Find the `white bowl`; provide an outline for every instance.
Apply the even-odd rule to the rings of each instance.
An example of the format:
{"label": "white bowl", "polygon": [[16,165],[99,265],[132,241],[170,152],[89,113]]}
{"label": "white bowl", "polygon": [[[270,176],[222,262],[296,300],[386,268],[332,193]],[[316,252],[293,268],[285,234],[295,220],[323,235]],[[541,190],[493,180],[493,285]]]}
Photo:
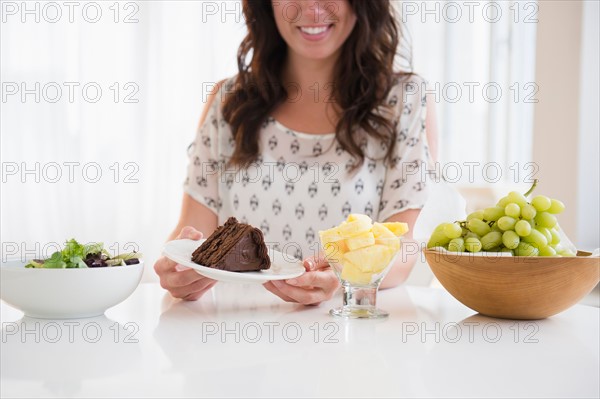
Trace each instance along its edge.
{"label": "white bowl", "polygon": [[123,266],[80,269],[62,269],[24,268],[25,262],[17,260],[3,263],[0,268],[0,298],[9,305],[23,312],[29,317],[48,319],[63,319],[92,317],[101,315],[109,308],[116,305],[126,299],[137,287],[141,279],[144,267],[142,261],[138,264]]}

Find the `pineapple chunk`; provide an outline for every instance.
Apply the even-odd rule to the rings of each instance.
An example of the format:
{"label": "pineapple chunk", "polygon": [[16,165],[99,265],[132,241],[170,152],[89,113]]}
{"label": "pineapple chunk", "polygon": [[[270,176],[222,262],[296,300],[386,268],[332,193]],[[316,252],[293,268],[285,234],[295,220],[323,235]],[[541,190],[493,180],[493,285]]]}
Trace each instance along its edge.
{"label": "pineapple chunk", "polygon": [[344,253],[348,252],[348,247],[345,240],[341,240],[336,242],[330,242],[324,245],[325,255],[327,259],[331,262],[340,262]]}
{"label": "pineapple chunk", "polygon": [[384,224],[375,222],[377,223],[374,223],[372,229],[374,236],[376,239],[381,238],[396,238],[396,235],[385,226]]}
{"label": "pineapple chunk", "polygon": [[389,222],[387,223],[382,223],[383,225],[389,229],[392,233],[398,237],[399,237],[407,233],[409,229],[407,223],[397,222]]}
{"label": "pineapple chunk", "polygon": [[346,238],[342,236],[338,230],[338,227],[334,227],[334,228],[323,231],[319,231],[319,235],[322,246],[325,247],[327,244],[337,242]]}
{"label": "pineapple chunk", "polygon": [[370,231],[372,226],[369,218],[365,219],[358,219],[341,225],[337,227],[337,230],[344,239],[348,238]]}
{"label": "pineapple chunk", "polygon": [[369,232],[362,233],[353,237],[349,238],[345,240],[347,247],[350,251],[376,244],[375,243],[375,239],[373,233],[369,231]]}
{"label": "pineapple chunk", "polygon": [[337,264],[342,267],[340,278],[354,284],[369,284],[374,274],[381,273],[390,263],[394,256],[400,249],[400,236],[407,233],[408,227],[406,223],[395,222],[387,223],[373,223],[370,217],[360,214],[351,214],[340,225],[324,231],[319,231],[320,240],[328,260],[333,264]]}
{"label": "pineapple chunk", "polygon": [[399,250],[400,248],[401,242],[398,236],[393,238],[389,237],[385,237],[383,238],[379,238],[375,240],[375,244],[384,245],[392,249],[394,252]]}
{"label": "pineapple chunk", "polygon": [[350,214],[347,218],[346,222],[351,222],[359,220],[361,220],[370,224],[372,223],[372,221],[370,217],[366,215],[360,214]]}
{"label": "pineapple chunk", "polygon": [[366,217],[366,219],[362,218],[358,218],[352,221],[340,223],[340,225],[324,231],[319,231],[320,240],[323,246],[329,243],[346,239],[370,231],[372,226],[370,218]]}
{"label": "pineapple chunk", "polygon": [[342,264],[343,266],[342,271],[340,277],[342,280],[350,282],[351,284],[366,285],[371,282],[372,274],[368,273],[362,272],[360,268],[347,260],[343,260]]}
{"label": "pineapple chunk", "polygon": [[390,247],[383,245],[373,245],[371,246],[347,252],[343,258],[348,261],[358,266],[362,272],[378,272],[384,269],[390,262],[395,252]]}
{"label": "pineapple chunk", "polygon": [[377,274],[377,273],[381,273],[391,262],[396,252],[390,248],[390,252],[385,253],[382,258],[381,261],[372,265],[372,273]]}

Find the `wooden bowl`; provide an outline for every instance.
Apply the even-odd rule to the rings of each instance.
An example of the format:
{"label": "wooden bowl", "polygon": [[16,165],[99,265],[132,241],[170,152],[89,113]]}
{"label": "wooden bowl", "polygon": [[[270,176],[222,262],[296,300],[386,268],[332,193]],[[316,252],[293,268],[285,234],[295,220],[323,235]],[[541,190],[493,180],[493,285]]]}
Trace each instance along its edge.
{"label": "wooden bowl", "polygon": [[549,317],[567,309],[575,304],[590,292],[600,282],[600,258],[585,256],[580,251],[576,257],[508,257],[444,253],[426,249],[424,253],[427,261],[436,277],[452,296],[468,307],[484,315],[500,318],[515,319],[541,319]]}

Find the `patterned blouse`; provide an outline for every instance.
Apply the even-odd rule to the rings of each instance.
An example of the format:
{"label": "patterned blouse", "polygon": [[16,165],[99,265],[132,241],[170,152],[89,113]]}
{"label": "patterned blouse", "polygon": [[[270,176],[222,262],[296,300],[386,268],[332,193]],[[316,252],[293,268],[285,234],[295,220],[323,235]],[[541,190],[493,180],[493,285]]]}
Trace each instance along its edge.
{"label": "patterned blouse", "polygon": [[364,139],[361,146],[367,157],[358,169],[351,172],[355,159],[339,145],[334,134],[308,134],[289,129],[271,117],[263,123],[259,137],[259,161],[246,169],[226,165],[236,146],[229,125],[224,119],[221,110],[223,98],[233,85],[233,77],[223,84],[193,142],[188,149],[189,160],[188,175],[184,185],[185,192],[217,215],[219,224],[223,224],[232,215],[240,221],[260,228],[269,247],[301,259],[319,253],[318,231],[330,228],[340,223],[351,213],[365,213],[377,221],[384,221],[400,211],[422,208],[427,198],[428,189],[423,175],[429,155],[425,131],[426,108],[425,83],[420,77],[415,75],[403,81],[396,81],[386,100],[393,112],[385,111],[397,130],[397,141],[395,155],[396,165],[392,168],[384,164],[385,143],[369,137]]}

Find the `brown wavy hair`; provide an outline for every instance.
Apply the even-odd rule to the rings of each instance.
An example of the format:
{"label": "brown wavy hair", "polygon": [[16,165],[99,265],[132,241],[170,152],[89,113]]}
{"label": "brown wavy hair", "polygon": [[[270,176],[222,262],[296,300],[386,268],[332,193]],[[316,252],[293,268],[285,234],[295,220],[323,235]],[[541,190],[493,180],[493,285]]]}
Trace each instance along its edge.
{"label": "brown wavy hair", "polygon": [[[357,18],[356,25],[341,49],[341,53],[336,66],[333,99],[341,111],[336,128],[336,138],[342,148],[355,158],[354,170],[363,163],[366,155],[361,147],[362,138],[356,134],[359,127],[368,135],[387,143],[385,161],[393,164],[396,136],[394,123],[378,111],[387,107],[385,100],[396,79],[410,75],[410,70],[403,72],[394,72],[394,63],[401,40],[401,32],[390,0],[348,0]],[[287,54],[287,45],[278,30],[274,18],[271,1],[259,0],[243,0],[243,9],[248,31],[238,50],[238,73],[233,88],[229,89],[223,105],[223,116],[230,125],[235,142],[235,149],[229,162],[233,165],[247,167],[257,160],[259,153],[259,133],[262,125],[277,106],[287,99],[288,94],[280,79]],[[410,56],[403,55],[410,67]]]}

